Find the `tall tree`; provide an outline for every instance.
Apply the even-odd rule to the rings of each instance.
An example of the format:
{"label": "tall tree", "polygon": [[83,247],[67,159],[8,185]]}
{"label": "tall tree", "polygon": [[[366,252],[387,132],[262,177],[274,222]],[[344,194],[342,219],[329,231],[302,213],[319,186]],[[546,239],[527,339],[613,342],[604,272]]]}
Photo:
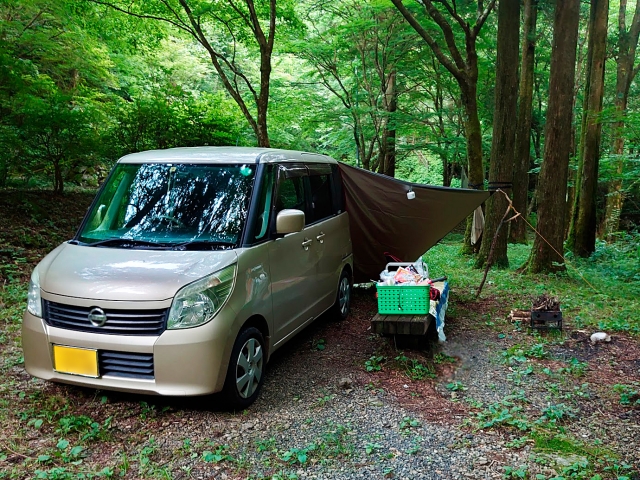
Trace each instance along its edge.
{"label": "tall tree", "polygon": [[[496,73],[495,106],[489,180],[489,185],[498,187],[509,193],[513,175],[514,154],[516,127],[519,39],[519,29],[520,9],[519,0],[501,0],[498,9],[497,58]],[[497,232],[509,201],[503,194],[494,194],[487,202],[485,228],[479,253],[476,263],[476,267],[482,267],[487,260],[491,249],[493,248],[493,261],[496,266],[503,267],[508,266],[507,247],[508,228],[502,228]],[[497,236],[494,244],[496,232]]]}
{"label": "tall tree", "polygon": [[613,126],[614,133],[613,154],[617,157],[616,161],[617,165],[616,169],[618,177],[609,183],[604,225],[602,229],[604,234],[608,238],[618,230],[619,220],[624,200],[622,177],[625,163],[624,156],[625,151],[624,128],[624,117],[627,109],[630,85],[640,69],[640,64],[634,66],[636,59],[636,53],[640,32],[640,0],[636,0],[636,7],[631,23],[627,28],[627,0],[620,0],[618,14],[618,32],[617,41],[615,103],[618,119]]}
{"label": "tall tree", "polygon": [[[531,161],[531,135],[532,119],[536,33],[538,6],[538,0],[524,0],[524,16],[522,40],[522,56],[521,61],[516,134],[516,141],[514,159],[513,184],[513,206],[519,212],[526,216],[529,179],[528,173]],[[525,224],[522,218],[518,217],[510,223],[509,240],[513,243],[526,243],[526,231]]]}
{"label": "tall tree", "polygon": [[589,27],[587,70],[587,77],[583,107],[583,113],[579,165],[576,179],[575,196],[571,225],[568,240],[568,247],[578,256],[587,257],[595,251],[596,229],[596,196],[602,124],[599,117],[602,110],[604,86],[609,0],[591,0]]}
{"label": "tall tree", "polygon": [[[284,23],[295,20],[291,2],[280,2],[280,6],[276,9],[276,0],[226,0],[214,3],[197,0],[152,0],[124,2],[115,1],[89,0],[135,17],[164,22],[193,37],[206,51],[225,89],[237,104],[254,132],[259,146],[270,147],[268,128],[268,111],[273,49],[275,44],[277,17]],[[257,81],[250,73],[255,61],[243,54],[245,49],[257,51],[259,70]]]}
{"label": "tall tree", "polygon": [[563,250],[565,215],[565,201],[567,189],[568,166],[571,147],[571,133],[572,109],[566,107],[573,104],[573,96],[580,4],[580,0],[563,0],[555,3],[553,39],[549,85],[549,97],[545,130],[544,158],[540,173],[538,193],[538,230],[540,234],[536,236],[527,267],[531,273],[554,271],[565,268],[562,254]]}
{"label": "tall tree", "polygon": [[[477,92],[478,88],[478,57],[476,47],[477,38],[489,15],[495,6],[496,0],[492,0],[484,7],[484,0],[478,0],[474,13],[467,15],[459,11],[455,1],[443,0],[418,0],[430,21],[420,22],[401,0],[391,0],[408,22],[429,46],[440,63],[448,70],[458,83],[461,94],[461,101],[465,114],[464,123],[467,149],[469,185],[483,190],[484,174],[482,162],[482,147],[481,126],[479,121]],[[464,252],[470,252],[471,221],[468,219]],[[464,37],[464,51],[459,47],[456,38],[456,32],[453,27],[452,22]],[[446,53],[441,46],[441,41],[438,37],[442,38],[446,46]],[[442,10],[435,5],[441,5]]]}

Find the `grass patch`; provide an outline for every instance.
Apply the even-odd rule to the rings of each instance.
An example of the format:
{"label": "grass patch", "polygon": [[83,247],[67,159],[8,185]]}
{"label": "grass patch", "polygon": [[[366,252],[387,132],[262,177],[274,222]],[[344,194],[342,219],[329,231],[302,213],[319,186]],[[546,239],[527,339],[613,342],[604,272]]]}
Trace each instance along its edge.
{"label": "grass patch", "polygon": [[[529,309],[533,298],[545,293],[559,298],[565,317],[578,328],[587,327],[640,334],[640,318],[637,314],[640,309],[640,256],[638,249],[640,234],[628,234],[615,244],[598,243],[595,252],[589,259],[569,258],[571,264],[566,273],[547,275],[526,275],[515,272],[528,258],[531,247],[526,245],[508,245],[509,269],[491,269],[481,298],[495,297],[503,307],[502,315],[506,315],[511,308]],[[474,268],[475,257],[459,255],[460,243],[448,237],[424,255],[431,277],[447,276],[457,298],[463,301],[474,301],[476,290],[482,278],[483,271]],[[595,287],[596,292],[585,282],[576,269]]]}

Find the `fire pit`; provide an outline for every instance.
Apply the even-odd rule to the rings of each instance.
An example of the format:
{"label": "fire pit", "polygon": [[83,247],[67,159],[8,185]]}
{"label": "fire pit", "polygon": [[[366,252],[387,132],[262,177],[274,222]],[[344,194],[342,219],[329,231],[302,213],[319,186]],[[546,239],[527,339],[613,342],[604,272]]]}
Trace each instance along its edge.
{"label": "fire pit", "polygon": [[557,329],[562,330],[562,313],[559,302],[557,298],[548,296],[546,294],[534,299],[532,306],[530,327],[537,329]]}

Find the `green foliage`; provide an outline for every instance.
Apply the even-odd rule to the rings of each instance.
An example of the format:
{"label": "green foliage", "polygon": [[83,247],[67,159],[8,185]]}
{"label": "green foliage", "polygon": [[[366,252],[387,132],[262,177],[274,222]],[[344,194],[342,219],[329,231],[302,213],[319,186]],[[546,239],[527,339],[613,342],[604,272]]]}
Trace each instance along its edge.
{"label": "green foliage", "polygon": [[[178,52],[178,45],[188,46],[180,38],[171,43],[159,42],[167,33],[111,11],[98,13],[102,8],[90,3],[80,5],[75,1],[30,0],[26,2],[11,0],[0,7],[1,34],[0,39],[0,180],[0,188],[20,177],[28,182],[34,178],[46,178],[59,193],[68,182],[96,185],[110,164],[121,155],[141,150],[196,145],[225,145],[238,143],[241,133],[240,111],[208,78],[210,74],[192,53]],[[124,25],[140,33],[115,34]]]}
{"label": "green foliage", "polygon": [[67,435],[70,433],[78,433],[82,441],[87,440],[104,440],[108,433],[108,429],[111,423],[112,417],[107,418],[102,425],[96,422],[89,417],[84,415],[68,415],[61,418],[58,422],[58,427],[55,432],[61,435]]}
{"label": "green foliage", "polygon": [[202,456],[203,461],[210,463],[219,463],[225,461],[234,461],[234,458],[227,452],[230,446],[226,445],[217,445],[213,451],[209,450],[203,451]]}
{"label": "green foliage", "polygon": [[283,461],[291,465],[297,464],[304,465],[308,460],[309,453],[316,450],[316,445],[312,443],[306,447],[302,448],[292,448],[281,453],[280,458]]}
{"label": "green foliage", "polygon": [[425,364],[416,359],[411,359],[400,353],[395,359],[404,371],[405,375],[412,380],[416,381],[423,380],[427,378],[435,378],[436,375],[432,365]]}
{"label": "green foliage", "polygon": [[576,414],[575,409],[563,403],[558,404],[550,405],[542,411],[542,416],[540,420],[542,422],[547,422],[553,424],[560,423],[568,419],[575,418]]}
{"label": "green foliage", "polygon": [[421,422],[419,420],[409,417],[404,417],[400,423],[398,428],[402,431],[406,431],[412,428],[416,428],[421,426]]}
{"label": "green foliage", "polygon": [[631,384],[617,384],[613,386],[614,391],[620,395],[620,404],[630,406],[640,406],[640,382],[634,382]]}
{"label": "green foliage", "polygon": [[453,381],[455,382],[451,382],[446,385],[447,390],[452,391],[462,391],[467,390],[467,386],[466,388],[462,383],[458,381]]}
{"label": "green foliage", "polygon": [[365,361],[365,370],[368,372],[376,372],[382,370],[382,364],[386,361],[386,357],[382,356],[378,356],[374,355],[369,358],[369,359]]}
{"label": "green foliage", "polygon": [[[599,251],[588,259],[574,259],[566,274],[535,277],[516,273],[517,268],[523,264],[529,254],[530,246],[522,245],[510,245],[508,253],[511,266],[507,269],[490,271],[488,279],[489,283],[483,295],[495,296],[511,308],[530,308],[531,299],[544,293],[558,297],[562,306],[564,316],[578,328],[592,327],[608,331],[623,331],[640,335],[640,319],[636,313],[640,307],[640,282],[628,274],[638,262],[637,245],[624,240],[620,243],[598,246]],[[483,272],[472,268],[473,260],[458,255],[460,247],[456,237],[447,238],[424,255],[432,276],[448,275],[450,284],[456,285],[461,299],[472,299],[481,280]],[[533,352],[528,352],[526,347],[519,345],[504,353],[502,357],[507,364],[523,363],[529,358],[533,358]],[[584,281],[583,276],[595,290]]]}
{"label": "green foliage", "polygon": [[519,404],[527,401],[521,392],[520,394],[510,395],[499,401],[487,405],[481,410],[474,413],[478,428],[493,428],[503,426],[514,427],[521,431],[528,431],[534,426],[529,420],[524,412],[524,408]]}
{"label": "green foliage", "polygon": [[509,466],[504,467],[504,472],[503,479],[528,479],[528,470],[526,466],[515,467]]}
{"label": "green foliage", "polygon": [[566,374],[578,377],[584,376],[585,373],[588,366],[588,362],[580,362],[577,358],[572,358],[568,363],[566,367],[562,367],[557,370],[557,373],[562,374]]}
{"label": "green foliage", "polygon": [[368,442],[365,446],[365,450],[366,454],[370,455],[379,450],[383,448],[379,443]]}

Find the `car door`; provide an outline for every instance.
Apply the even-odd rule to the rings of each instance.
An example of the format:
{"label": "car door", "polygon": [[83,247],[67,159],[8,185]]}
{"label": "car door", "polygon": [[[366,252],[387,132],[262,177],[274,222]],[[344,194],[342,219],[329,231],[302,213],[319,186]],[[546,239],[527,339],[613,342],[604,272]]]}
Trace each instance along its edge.
{"label": "car door", "polygon": [[343,238],[346,230],[344,224],[338,217],[336,201],[333,194],[332,175],[331,165],[327,163],[307,164],[309,175],[307,182],[310,196],[309,237],[313,239],[318,253],[318,262],[316,276],[316,287],[313,294],[317,302],[318,314],[329,308],[334,303],[342,259],[344,255]]}
{"label": "car door", "polygon": [[[316,239],[312,237],[311,229],[306,226],[303,231],[276,237],[270,244],[269,256],[272,286],[272,303],[273,307],[275,345],[281,342],[314,317],[317,309],[317,300],[314,295],[319,256]],[[272,231],[275,232],[275,219],[279,211],[286,209],[294,209],[303,210],[307,219],[310,215],[308,197],[306,192],[307,172],[306,166],[299,164],[285,164],[278,167],[277,184],[271,221]]]}

